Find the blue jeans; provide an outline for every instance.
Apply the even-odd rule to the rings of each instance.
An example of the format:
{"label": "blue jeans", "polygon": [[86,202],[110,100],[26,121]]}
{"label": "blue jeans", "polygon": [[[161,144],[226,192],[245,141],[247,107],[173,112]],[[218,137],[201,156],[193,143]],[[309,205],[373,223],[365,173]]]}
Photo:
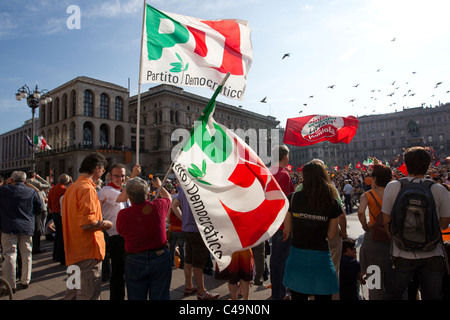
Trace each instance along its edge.
{"label": "blue jeans", "polygon": [[386,273],[385,280],[385,291],[384,300],[402,300],[404,297],[408,286],[415,275],[420,283],[421,296],[423,300],[443,300],[443,278],[446,271],[445,262],[442,257],[437,256],[429,258],[413,260],[395,257],[393,262],[396,268],[392,268],[392,261],[391,261]]}
{"label": "blue jeans", "polygon": [[289,255],[290,247],[290,241],[288,240],[284,242],[282,241],[283,235],[283,230],[278,230],[272,237],[272,245],[270,259],[270,279],[272,287],[272,299],[278,300],[283,299],[286,295],[286,288],[283,284],[283,280],[286,261]]}
{"label": "blue jeans", "polygon": [[125,277],[127,289],[128,300],[147,300],[148,297],[151,300],[170,300],[170,286],[172,274],[171,261],[169,251],[163,248],[162,253],[159,251],[151,251],[135,254],[129,254],[126,256],[125,267]]}

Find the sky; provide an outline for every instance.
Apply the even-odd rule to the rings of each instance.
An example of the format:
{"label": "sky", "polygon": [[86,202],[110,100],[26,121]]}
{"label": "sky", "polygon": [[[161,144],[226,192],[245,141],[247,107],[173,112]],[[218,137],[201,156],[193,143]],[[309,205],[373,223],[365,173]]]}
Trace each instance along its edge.
{"label": "sky", "polygon": [[[233,0],[221,1],[199,0],[146,0],[149,4],[160,10],[208,20],[223,19],[239,19],[248,21],[251,29],[253,57],[243,101],[220,97],[216,100],[255,112],[276,117],[285,128],[286,119],[315,114],[342,116],[358,116],[387,113],[423,106],[434,106],[450,102],[450,64],[448,60],[450,49],[450,0],[287,0],[281,1],[259,0]],[[31,88],[51,90],[79,76],[86,76],[113,83],[127,88],[129,78],[131,96],[138,93],[138,82],[143,0],[2,0],[0,6],[0,134],[18,128],[32,115],[25,101],[17,101],[14,94],[25,84]],[[74,11],[67,9],[74,4],[80,8],[80,29],[69,29],[67,23]],[[214,92],[206,88],[183,87],[184,90],[209,98]],[[142,92],[158,84],[141,84]],[[281,59],[286,52],[290,56]],[[267,103],[260,102],[265,96]]]}

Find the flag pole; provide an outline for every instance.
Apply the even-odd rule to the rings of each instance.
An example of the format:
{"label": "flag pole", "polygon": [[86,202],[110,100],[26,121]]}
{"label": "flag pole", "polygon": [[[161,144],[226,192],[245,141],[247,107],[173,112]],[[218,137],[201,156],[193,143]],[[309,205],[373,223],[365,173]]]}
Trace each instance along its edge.
{"label": "flag pole", "polygon": [[[168,177],[168,176],[173,168],[173,166],[178,157],[181,153],[184,147],[184,145],[179,151],[172,162],[164,177],[162,182],[161,187],[163,186]],[[221,83],[215,91],[210,101],[213,99],[215,100],[217,96],[220,92],[222,87],[223,87],[230,75],[229,71],[224,77],[221,82]],[[201,117],[203,117],[210,114],[211,110],[207,110],[210,112],[205,111],[209,106],[209,102],[208,104],[203,111]],[[161,188],[159,188],[157,193],[155,197],[155,199],[157,199],[160,193]]]}
{"label": "flag pole", "polygon": [[137,109],[136,130],[136,164],[139,164],[140,144],[140,122],[141,88],[141,81],[143,56],[142,53],[144,45],[144,30],[145,26],[146,8],[146,0],[144,0],[143,3],[143,11],[142,28],[141,37],[140,60],[139,69],[138,92]]}

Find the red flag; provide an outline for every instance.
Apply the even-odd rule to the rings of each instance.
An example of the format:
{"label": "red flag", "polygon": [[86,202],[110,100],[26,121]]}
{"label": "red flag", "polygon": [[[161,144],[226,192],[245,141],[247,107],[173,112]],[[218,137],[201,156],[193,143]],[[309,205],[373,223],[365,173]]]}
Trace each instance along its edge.
{"label": "red flag", "polygon": [[397,169],[402,172],[404,176],[407,176],[408,174],[406,166],[406,164],[404,163]]}
{"label": "red flag", "polygon": [[349,143],[356,133],[359,121],[353,116],[344,117],[324,115],[311,115],[309,116],[287,119],[286,129],[283,142],[290,145],[303,146],[311,145],[319,142],[327,140],[333,143]]}
{"label": "red flag", "polygon": [[360,162],[359,161],[356,165],[356,167],[357,169],[361,169],[362,166]]}
{"label": "red flag", "polygon": [[286,166],[286,169],[290,172],[292,172],[293,166],[289,164]]}

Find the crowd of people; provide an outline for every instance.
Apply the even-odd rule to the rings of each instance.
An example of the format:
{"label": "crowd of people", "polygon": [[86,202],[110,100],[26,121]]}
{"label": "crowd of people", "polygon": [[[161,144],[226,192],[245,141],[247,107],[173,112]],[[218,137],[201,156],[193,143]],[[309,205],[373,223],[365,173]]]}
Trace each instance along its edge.
{"label": "crowd of people", "polygon": [[[422,299],[448,299],[446,242],[442,241],[426,252],[409,252],[394,242],[390,233],[391,218],[405,173],[377,163],[367,170],[328,170],[322,160],[314,159],[303,166],[301,172],[290,172],[285,169],[289,163],[289,148],[281,145],[277,150],[279,162],[271,166],[271,172],[289,201],[289,209],[283,224],[270,239],[252,248],[234,253],[230,264],[225,270],[218,270],[201,236],[187,198],[176,180],[142,179],[141,168],[137,163],[129,173],[123,164],[109,164],[101,153],[92,153],[83,160],[79,169],[80,175],[74,182],[68,174],[62,174],[54,187],[34,172],[16,171],[4,181],[0,179],[0,215],[1,243],[4,260],[2,267],[3,275],[15,290],[26,289],[31,281],[32,255],[39,253],[41,235],[47,235],[53,242],[53,260],[67,266],[76,265],[81,271],[80,286],[67,289],[64,299],[99,300],[102,280],[110,280],[110,300],[170,300],[170,286],[173,268],[183,269],[185,277],[184,296],[197,295],[197,300],[215,300],[220,296],[205,287],[205,273],[227,282],[231,299],[251,299],[249,286],[269,286],[271,300],[332,300],[362,300],[361,285],[366,283],[372,266],[378,266],[380,276],[375,285],[369,286],[367,300],[417,298],[418,292]],[[430,167],[431,158],[425,149],[417,147],[406,150],[404,157],[408,180],[433,181],[431,189],[441,230],[447,229],[450,222],[450,174],[448,166]],[[357,255],[356,241],[347,236],[347,215],[353,213],[355,208],[364,233],[362,244]]]}

